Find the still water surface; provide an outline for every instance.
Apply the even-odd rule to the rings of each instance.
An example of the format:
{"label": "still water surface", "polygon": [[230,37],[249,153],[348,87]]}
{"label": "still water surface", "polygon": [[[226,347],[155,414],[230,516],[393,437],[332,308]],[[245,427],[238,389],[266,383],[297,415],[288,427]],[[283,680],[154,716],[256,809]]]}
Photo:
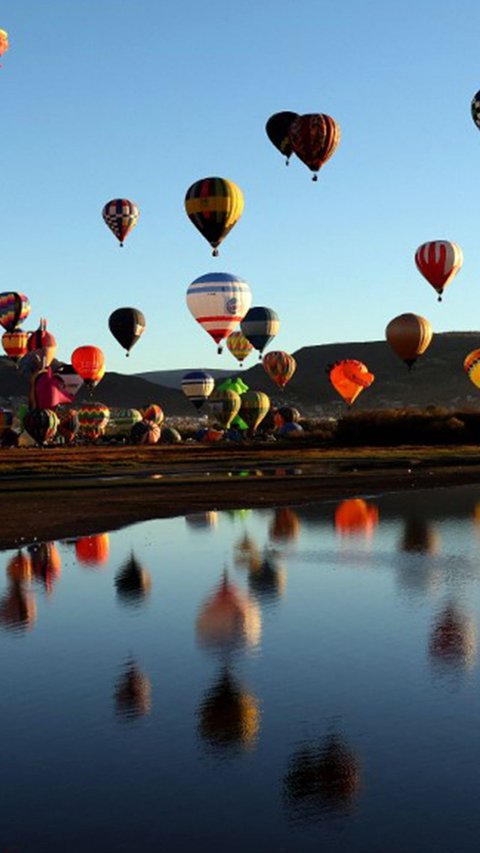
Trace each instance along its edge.
{"label": "still water surface", "polygon": [[0,554],[0,636],[2,673],[0,791],[0,851],[148,851],[152,850],[299,851],[446,851],[477,851],[480,832],[480,706],[477,641],[480,600],[480,487],[469,486],[278,509],[224,511],[151,521],[99,536],[49,543]]}

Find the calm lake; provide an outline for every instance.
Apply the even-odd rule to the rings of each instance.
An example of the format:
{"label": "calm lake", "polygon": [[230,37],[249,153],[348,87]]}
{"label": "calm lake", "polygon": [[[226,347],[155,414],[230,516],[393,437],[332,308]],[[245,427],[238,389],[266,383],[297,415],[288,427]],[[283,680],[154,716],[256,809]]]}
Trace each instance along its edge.
{"label": "calm lake", "polygon": [[82,539],[40,543],[0,554],[0,638],[2,666],[0,852],[95,851],[319,851],[436,853],[479,850],[480,702],[477,638],[480,604],[480,487],[466,486],[288,507],[211,512],[148,522]]}

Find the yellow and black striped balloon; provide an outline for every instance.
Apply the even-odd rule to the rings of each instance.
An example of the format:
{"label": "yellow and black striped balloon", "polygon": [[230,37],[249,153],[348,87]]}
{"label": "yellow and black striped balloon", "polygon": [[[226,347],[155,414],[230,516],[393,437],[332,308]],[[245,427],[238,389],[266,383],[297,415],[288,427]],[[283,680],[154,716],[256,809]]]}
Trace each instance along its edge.
{"label": "yellow and black striped balloon", "polygon": [[212,247],[214,256],[218,256],[218,247],[223,240],[239,219],[243,211],[244,203],[243,195],[240,189],[234,182],[218,177],[209,177],[197,181],[188,189],[185,199],[186,212],[192,222]]}

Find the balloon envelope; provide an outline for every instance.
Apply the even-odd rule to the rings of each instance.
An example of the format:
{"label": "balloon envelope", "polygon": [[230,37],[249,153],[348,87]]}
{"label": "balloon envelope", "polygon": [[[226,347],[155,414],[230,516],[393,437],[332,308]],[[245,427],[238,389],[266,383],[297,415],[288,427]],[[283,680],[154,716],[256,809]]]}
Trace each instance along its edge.
{"label": "balloon envelope", "polygon": [[299,116],[291,123],[289,130],[289,138],[294,152],[308,167],[312,171],[316,173],[331,157],[335,153],[340,141],[340,127],[333,118],[325,114],[309,114]]}
{"label": "balloon envelope", "polygon": [[0,325],[8,332],[13,332],[16,327],[20,325],[30,315],[30,303],[28,297],[22,293],[12,292],[4,292],[0,294]]}
{"label": "balloon envelope", "polygon": [[248,284],[237,276],[227,273],[211,273],[202,276],[193,281],[188,288],[186,298],[188,307],[194,318],[217,343],[230,334],[247,313],[251,303],[251,292]]}
{"label": "balloon envelope", "polygon": [[145,326],[145,318],[142,312],[135,308],[127,307],[117,309],[110,315],[108,323],[111,333],[120,344],[128,353],[144,332]]}
{"label": "balloon envelope", "polygon": [[456,275],[463,263],[463,253],[459,246],[452,242],[444,240],[437,240],[423,243],[415,252],[415,262],[419,271],[432,286],[439,295],[439,302],[445,287]]}
{"label": "balloon envelope", "polygon": [[102,351],[96,346],[88,345],[76,348],[71,356],[71,362],[74,369],[89,387],[94,387],[103,377],[105,370],[105,359]]}
{"label": "balloon envelope", "polygon": [[428,320],[412,313],[406,313],[398,316],[389,322],[386,329],[386,337],[390,346],[397,356],[408,365],[409,370],[418,357],[424,353],[430,344],[433,336],[433,330]]}
{"label": "balloon envelope", "polygon": [[241,416],[246,422],[254,433],[263,419],[266,415],[270,408],[270,399],[265,393],[258,391],[250,390],[241,396],[241,407],[240,412]]}
{"label": "balloon envelope", "polygon": [[274,146],[287,158],[287,163],[293,151],[289,135],[290,128],[294,119],[298,118],[298,113],[288,111],[284,111],[272,115],[268,120],[265,129],[268,137]]}
{"label": "balloon envelope", "polygon": [[200,409],[213,391],[215,384],[213,377],[208,373],[204,371],[192,371],[185,374],[182,379],[181,384],[182,391],[198,410]]}
{"label": "balloon envelope", "polygon": [[235,416],[239,413],[241,404],[241,397],[234,390],[224,390],[220,391],[216,389],[209,397],[209,406],[213,422],[217,422],[227,430]]}
{"label": "balloon envelope", "polygon": [[264,349],[279,331],[280,323],[277,313],[272,309],[260,306],[251,307],[241,323],[241,331],[254,348],[262,354]]}
{"label": "balloon envelope", "polygon": [[329,368],[329,378],[332,385],[337,392],[345,401],[348,405],[352,405],[364,388],[368,388],[373,382],[375,378],[373,374],[369,372],[367,366],[358,360],[350,359],[338,362]]}
{"label": "balloon envelope", "polygon": [[243,195],[240,189],[234,182],[218,177],[208,177],[200,180],[191,185],[186,194],[185,201],[186,212],[190,220],[214,249],[213,256],[218,255],[217,248],[239,219],[243,211],[244,204]]}
{"label": "balloon envelope", "polygon": [[263,361],[264,368],[268,375],[279,388],[283,389],[293,376],[296,369],[296,362],[293,356],[283,351],[271,351],[264,356]]}
{"label": "balloon envelope", "polygon": [[128,235],[138,222],[139,214],[139,209],[135,203],[127,199],[113,199],[105,204],[102,212],[102,216],[106,224],[119,241],[121,246]]}
{"label": "balloon envelope", "polygon": [[245,358],[252,352],[253,348],[252,344],[247,340],[241,331],[234,331],[227,336],[226,343],[227,349],[239,362],[241,366]]}

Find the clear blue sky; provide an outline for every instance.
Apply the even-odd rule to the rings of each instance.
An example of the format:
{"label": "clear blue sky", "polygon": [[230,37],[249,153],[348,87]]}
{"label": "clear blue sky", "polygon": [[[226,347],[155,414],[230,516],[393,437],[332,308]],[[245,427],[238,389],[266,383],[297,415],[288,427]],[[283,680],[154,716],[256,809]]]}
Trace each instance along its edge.
{"label": "clear blue sky", "polygon": [[[170,0],[47,0],[3,0],[0,27],[9,31],[11,47],[0,70],[1,123],[1,289],[27,292],[32,304],[31,329],[45,315],[59,343],[58,357],[67,362],[76,346],[91,342],[104,349],[108,369],[130,373],[178,367],[233,367],[236,363],[227,351],[219,359],[213,340],[193,321],[184,301],[190,281],[213,270],[237,273],[251,284],[254,304],[276,308],[282,325],[273,347],[292,352],[306,344],[383,339],[388,320],[408,310],[428,317],[435,331],[480,329],[480,134],[470,117],[470,100],[480,86],[480,5],[472,0],[408,0],[329,2],[322,0]],[[288,170],[264,133],[266,118],[280,110],[329,113],[342,125],[342,144],[313,184],[307,167],[293,159]],[[184,194],[193,180],[210,175],[221,175],[237,182],[245,195],[244,216],[222,244],[218,260],[184,213]],[[436,238],[454,239],[464,249],[464,266],[439,305],[434,292],[416,270],[412,256],[419,243]],[[110,311],[126,304],[144,310],[148,328],[128,360],[106,328]],[[124,196],[136,200],[142,214],[122,250],[101,219],[101,210],[107,199]]]}

